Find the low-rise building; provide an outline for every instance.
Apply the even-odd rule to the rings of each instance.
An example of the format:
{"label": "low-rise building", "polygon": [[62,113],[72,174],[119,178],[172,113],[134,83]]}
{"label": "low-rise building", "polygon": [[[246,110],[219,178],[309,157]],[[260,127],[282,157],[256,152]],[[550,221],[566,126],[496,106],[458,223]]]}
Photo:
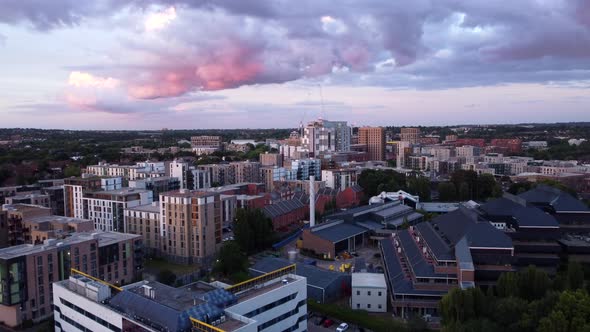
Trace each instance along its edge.
{"label": "low-rise building", "polygon": [[351,280],[351,308],[357,310],[365,310],[369,312],[387,312],[387,285],[384,275],[380,273],[370,273],[362,272],[360,273],[352,273]]}
{"label": "low-rise building", "polygon": [[289,266],[232,286],[197,282],[180,288],[176,288],[152,281],[143,281],[122,287],[117,287],[83,275],[73,275],[68,279],[54,284],[53,291],[55,306],[55,326],[57,332],[110,331],[168,331],[172,332],[195,331],[257,332],[261,331],[276,332],[301,332],[307,330],[307,304],[306,279],[294,274],[294,266]]}

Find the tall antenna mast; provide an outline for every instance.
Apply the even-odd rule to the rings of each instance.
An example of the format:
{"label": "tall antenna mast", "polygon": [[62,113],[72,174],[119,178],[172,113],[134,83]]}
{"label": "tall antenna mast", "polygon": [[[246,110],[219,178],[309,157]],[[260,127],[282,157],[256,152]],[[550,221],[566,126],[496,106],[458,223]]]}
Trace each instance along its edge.
{"label": "tall antenna mast", "polygon": [[324,103],[323,92],[321,84],[317,84],[319,85],[319,89],[321,101],[321,108],[322,118],[326,119],[326,116],[324,107]]}

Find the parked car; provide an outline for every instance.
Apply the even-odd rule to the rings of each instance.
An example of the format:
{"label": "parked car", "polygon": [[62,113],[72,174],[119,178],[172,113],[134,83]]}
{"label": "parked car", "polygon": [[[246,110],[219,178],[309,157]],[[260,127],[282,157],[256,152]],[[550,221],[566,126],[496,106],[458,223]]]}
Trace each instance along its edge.
{"label": "parked car", "polygon": [[315,324],[318,326],[322,325],[325,321],[326,320],[326,316],[321,316],[316,320]]}
{"label": "parked car", "polygon": [[331,319],[326,319],[323,324],[323,327],[327,328],[331,327],[334,323]]}
{"label": "parked car", "polygon": [[336,331],[339,332],[344,332],[348,330],[349,326],[348,324],[343,322],[344,323],[342,323],[337,327]]}

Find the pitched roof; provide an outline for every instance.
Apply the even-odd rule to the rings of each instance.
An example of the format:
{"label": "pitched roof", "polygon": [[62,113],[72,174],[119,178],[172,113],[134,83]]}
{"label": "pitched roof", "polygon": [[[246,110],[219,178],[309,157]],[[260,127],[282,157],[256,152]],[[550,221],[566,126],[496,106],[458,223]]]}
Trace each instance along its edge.
{"label": "pitched roof", "polygon": [[334,243],[339,242],[363,233],[368,232],[365,228],[351,224],[347,223],[339,223],[332,226],[320,229],[315,231],[312,229],[313,234]]}
{"label": "pitched roof", "polygon": [[278,202],[274,204],[267,205],[262,209],[264,214],[268,217],[272,219],[289,213],[305,206],[302,202],[296,199],[287,200]]}
{"label": "pitched roof", "polygon": [[549,204],[554,208],[556,212],[564,211],[583,212],[588,212],[590,209],[584,203],[567,193],[556,188],[545,185],[538,185],[538,186],[530,190],[519,195],[518,196],[525,199],[528,203]]}
{"label": "pitched roof", "polygon": [[471,225],[466,233],[467,244],[471,247],[500,248],[513,248],[512,240],[503,232],[497,229],[488,222],[481,222]]}
{"label": "pitched roof", "polygon": [[559,227],[559,223],[557,221],[554,217],[538,208],[534,207],[529,207],[525,208],[521,208],[513,212],[513,216],[517,223],[519,227],[552,227],[556,228]]}

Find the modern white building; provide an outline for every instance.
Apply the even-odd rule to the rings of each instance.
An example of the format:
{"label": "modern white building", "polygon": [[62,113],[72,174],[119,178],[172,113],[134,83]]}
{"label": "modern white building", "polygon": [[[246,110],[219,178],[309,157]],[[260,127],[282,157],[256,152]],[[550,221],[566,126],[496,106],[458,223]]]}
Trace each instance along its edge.
{"label": "modern white building", "polygon": [[56,332],[116,331],[166,331],[173,332],[192,331],[263,332],[301,332],[307,330],[307,291],[306,278],[294,275],[294,266],[289,266],[233,286],[228,286],[221,283],[209,284],[202,282],[196,282],[180,288],[174,288],[157,282],[143,281],[119,288],[82,275],[72,275],[69,279],[55,283],[53,289],[55,328]]}
{"label": "modern white building", "polygon": [[321,179],[326,183],[326,187],[342,191],[357,184],[357,177],[360,172],[356,169],[332,169],[328,170],[321,170]]}
{"label": "modern white building", "polygon": [[385,276],[379,273],[352,273],[351,278],[351,286],[352,290],[351,301],[351,309],[365,310],[371,312],[387,312],[387,286]]}
{"label": "modern white building", "polygon": [[183,161],[179,160],[175,160],[169,164],[169,176],[178,178],[180,182],[180,188],[183,189],[187,189],[187,175],[190,166],[188,162]]}
{"label": "modern white building", "polygon": [[80,178],[73,178],[65,179],[64,190],[64,200],[65,216],[84,219],[88,219],[83,199],[86,192],[100,190],[116,190],[122,188],[122,179],[119,177],[105,178],[101,178],[94,176],[84,176]]}

